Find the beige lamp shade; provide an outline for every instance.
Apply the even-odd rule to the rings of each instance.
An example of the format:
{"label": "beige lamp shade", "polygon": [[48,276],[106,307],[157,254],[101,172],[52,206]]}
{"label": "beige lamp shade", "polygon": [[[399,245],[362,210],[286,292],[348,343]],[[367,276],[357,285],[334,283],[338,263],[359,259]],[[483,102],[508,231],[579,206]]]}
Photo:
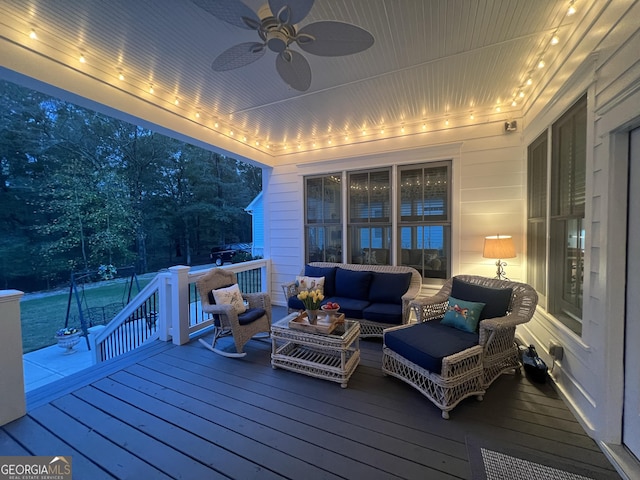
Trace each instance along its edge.
{"label": "beige lamp shade", "polygon": [[483,257],[486,258],[499,259],[512,258],[516,257],[515,247],[511,236],[505,236],[498,235],[494,236],[489,236],[485,237],[483,253]]}

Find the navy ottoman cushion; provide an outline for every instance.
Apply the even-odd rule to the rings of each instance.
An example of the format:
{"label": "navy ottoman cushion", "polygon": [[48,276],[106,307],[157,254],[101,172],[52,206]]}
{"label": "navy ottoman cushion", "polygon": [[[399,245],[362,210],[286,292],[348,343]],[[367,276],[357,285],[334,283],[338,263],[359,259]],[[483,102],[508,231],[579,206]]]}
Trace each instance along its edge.
{"label": "navy ottoman cushion", "polygon": [[336,277],[336,267],[324,267],[312,266],[307,264],[305,267],[305,271],[304,275],[312,277],[325,277],[324,286],[324,293],[325,297],[330,296],[336,295],[335,279]]}
{"label": "navy ottoman cushion", "polygon": [[387,347],[411,362],[433,373],[440,374],[442,369],[442,359],[448,356],[474,346],[478,345],[478,334],[466,332],[441,324],[436,319],[393,331],[384,333],[384,342]]}
{"label": "navy ottoman cushion", "polygon": [[454,277],[452,285],[451,297],[462,300],[485,303],[485,307],[483,308],[479,318],[481,320],[488,318],[495,318],[505,316],[510,306],[513,288],[499,289],[486,287],[465,282]]}
{"label": "navy ottoman cushion", "polygon": [[402,324],[402,307],[403,306],[391,303],[373,303],[364,309],[363,314],[363,318],[367,320],[388,324],[395,324],[399,325]]}
{"label": "navy ottoman cushion", "polygon": [[389,273],[373,272],[371,286],[369,292],[369,300],[373,303],[387,303],[402,304],[402,297],[407,291],[409,287],[411,279],[411,273]]}
{"label": "navy ottoman cushion", "polygon": [[369,293],[369,287],[371,282],[372,272],[366,271],[356,271],[339,268],[336,270],[335,281],[336,289],[335,296],[342,297],[366,301],[368,305]]}

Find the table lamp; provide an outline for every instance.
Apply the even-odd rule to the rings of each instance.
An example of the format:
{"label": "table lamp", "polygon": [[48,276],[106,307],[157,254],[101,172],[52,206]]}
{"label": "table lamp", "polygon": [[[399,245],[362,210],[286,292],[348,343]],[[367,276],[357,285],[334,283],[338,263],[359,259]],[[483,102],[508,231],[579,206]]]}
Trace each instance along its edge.
{"label": "table lamp", "polygon": [[509,280],[505,274],[504,267],[508,264],[501,259],[516,257],[515,247],[511,236],[494,235],[485,237],[483,253],[483,258],[489,258],[496,259],[497,273],[495,278],[503,280]]}

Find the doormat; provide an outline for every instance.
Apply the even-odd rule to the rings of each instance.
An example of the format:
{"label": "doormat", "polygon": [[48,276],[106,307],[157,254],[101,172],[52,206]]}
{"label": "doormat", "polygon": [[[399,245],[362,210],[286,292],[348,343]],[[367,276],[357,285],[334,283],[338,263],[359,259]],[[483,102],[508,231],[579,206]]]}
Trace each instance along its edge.
{"label": "doormat", "polygon": [[545,453],[511,445],[507,446],[497,441],[469,435],[465,438],[473,480],[615,480],[619,480],[620,476],[615,472],[608,473],[599,471],[594,471],[584,466],[578,466],[562,461],[551,455],[546,455]]}

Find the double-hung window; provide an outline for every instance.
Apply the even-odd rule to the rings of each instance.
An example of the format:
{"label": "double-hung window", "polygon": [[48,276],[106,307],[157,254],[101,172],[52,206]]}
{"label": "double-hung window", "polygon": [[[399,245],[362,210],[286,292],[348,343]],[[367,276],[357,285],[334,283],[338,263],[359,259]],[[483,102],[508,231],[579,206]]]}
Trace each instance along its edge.
{"label": "double-hung window", "polygon": [[450,277],[450,235],[451,229],[450,196],[450,161],[426,164],[399,167],[399,203],[398,228],[399,236],[399,264],[417,268],[424,278],[444,279]]}
{"label": "double-hung window", "polygon": [[341,173],[324,175],[305,178],[305,220],[306,262],[312,262],[319,261],[342,262],[342,202]]}
{"label": "double-hung window", "polygon": [[585,95],[550,127],[551,141],[551,161],[547,162],[547,132],[540,137],[528,147],[528,229],[527,240],[528,262],[528,280],[547,300],[547,310],[577,334],[581,334],[584,275],[586,172],[587,99]]}
{"label": "double-hung window", "polygon": [[348,223],[350,243],[349,256],[348,260],[350,263],[391,265],[391,171],[389,167],[379,170],[349,172],[348,177],[349,213]]}

